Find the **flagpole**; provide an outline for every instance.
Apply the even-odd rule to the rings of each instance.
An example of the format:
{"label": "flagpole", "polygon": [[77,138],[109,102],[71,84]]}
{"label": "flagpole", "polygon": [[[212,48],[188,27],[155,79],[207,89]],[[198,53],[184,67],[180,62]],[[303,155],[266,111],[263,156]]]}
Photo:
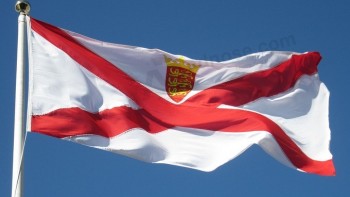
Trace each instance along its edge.
{"label": "flagpole", "polygon": [[16,11],[19,12],[18,23],[18,38],[17,55],[16,78],[15,106],[14,129],[13,159],[12,180],[12,197],[22,197],[23,187],[23,160],[22,162],[23,155],[23,151],[25,136],[25,124],[24,119],[25,115],[24,96],[24,90],[25,82],[24,75],[25,71],[26,37],[26,16],[30,10],[30,5],[28,1],[23,0],[17,2],[15,6]]}

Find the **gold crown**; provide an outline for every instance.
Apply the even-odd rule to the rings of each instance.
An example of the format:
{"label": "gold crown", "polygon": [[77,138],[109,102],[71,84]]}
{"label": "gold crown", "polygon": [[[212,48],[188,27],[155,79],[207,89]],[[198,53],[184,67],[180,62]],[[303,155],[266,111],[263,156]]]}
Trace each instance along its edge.
{"label": "gold crown", "polygon": [[182,57],[175,59],[174,60],[164,55],[165,61],[168,67],[179,67],[189,70],[194,73],[196,73],[198,70],[200,66],[201,65],[191,64],[187,62],[186,63],[183,57]]}

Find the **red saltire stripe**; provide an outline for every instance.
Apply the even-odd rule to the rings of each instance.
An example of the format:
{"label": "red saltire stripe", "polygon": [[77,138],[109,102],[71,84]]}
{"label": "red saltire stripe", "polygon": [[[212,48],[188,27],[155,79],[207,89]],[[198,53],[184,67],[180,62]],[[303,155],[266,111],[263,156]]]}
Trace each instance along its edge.
{"label": "red saltire stripe", "polygon": [[316,73],[318,64],[322,58],[318,52],[311,52],[303,55],[293,55],[290,59],[271,69],[258,71],[224,83],[209,88],[189,98],[186,102],[207,105],[212,105],[217,106],[221,104],[225,104],[233,106],[240,106],[262,97],[269,97],[278,94],[287,90],[294,86],[295,84],[302,75],[311,75]]}
{"label": "red saltire stripe", "polygon": [[[202,91],[186,101],[183,105],[193,105],[198,106],[200,103],[204,105],[213,105],[213,107],[223,104],[238,106],[245,104],[261,97],[269,97],[285,91],[294,86],[299,77],[304,74],[310,75],[317,72],[317,66],[321,58],[318,52],[312,52],[307,54],[297,55],[293,55],[290,59],[271,69],[248,74],[242,77],[210,88]],[[169,103],[133,79],[121,70],[106,60],[85,47],[64,31],[56,27],[37,20],[32,18],[31,23],[33,30],[62,50],[85,68],[121,91],[143,108],[146,110],[150,103],[154,103],[158,105],[163,102],[165,108]]]}
{"label": "red saltire stripe", "polygon": [[67,108],[55,110],[47,114],[35,116],[32,117],[32,131],[38,131],[43,134],[61,138],[72,136],[87,134],[92,134],[102,136],[109,138],[114,137],[124,132],[133,128],[142,128],[151,133],[156,133],[172,127],[172,126],[153,121],[138,110],[134,110],[131,108],[125,106],[121,106],[95,113],[88,112],[79,108]]}
{"label": "red saltire stripe", "polygon": [[185,114],[163,114],[166,116],[160,121],[150,116],[144,109],[136,110],[126,107],[117,107],[112,109],[107,110],[97,113],[90,113],[78,108],[73,108],[59,109],[44,115],[32,117],[32,130],[44,134],[60,138],[88,134],[92,134],[106,137],[108,138],[113,137],[134,128],[141,128],[150,133],[156,133],[175,126],[185,127],[235,133],[236,132],[246,132],[263,130],[271,133],[293,165],[304,171],[321,175],[334,175],[335,173],[332,160],[324,161],[317,161],[311,159],[303,153],[300,149],[284,132],[278,125],[269,119],[259,114],[243,110],[233,109],[220,109],[216,108],[212,109],[199,107],[186,107],[183,109]]}
{"label": "red saltire stripe", "polygon": [[[209,122],[205,117],[211,117],[214,113],[216,117],[230,117],[229,121],[220,121],[225,124],[219,124],[222,128],[216,131],[226,131],[225,128],[231,128],[230,124],[234,124],[238,122],[242,123],[252,121],[248,117],[243,116],[239,117],[230,115],[233,111],[223,109],[207,108],[181,105],[177,106],[166,101],[143,86],[106,60],[89,50],[64,31],[51,25],[39,21],[32,18],[31,22],[33,30],[38,33],[53,44],[64,51],[81,65],[96,75],[121,91],[133,100],[140,106],[145,109],[144,112],[149,119],[155,119],[159,122],[165,122],[169,125],[186,126],[196,128],[209,129],[218,123]],[[265,117],[255,113],[248,112],[257,116],[261,124],[256,124],[263,127],[257,130],[262,130],[268,125],[275,125],[266,131],[270,132],[275,138],[293,164],[298,168],[310,172],[326,175],[332,175],[335,173],[332,160],[326,161],[326,163],[332,163],[328,165],[321,161],[315,161],[307,157],[293,141],[284,133],[280,127],[270,120]],[[310,54],[314,57],[320,55],[317,53],[310,53],[302,55],[293,55],[291,59],[276,67],[284,67],[280,65],[290,66],[291,63],[305,65],[301,71],[308,71],[303,74],[316,72],[316,70],[310,72],[304,63]],[[251,75],[263,73],[263,76],[279,75],[277,78],[289,77],[292,73],[286,73],[283,75],[277,71],[271,69],[270,73],[257,72]],[[46,115],[42,116],[33,116],[32,131],[41,132],[39,128],[35,129],[38,125],[35,121],[35,117],[48,117]],[[274,94],[285,91],[283,88],[278,91],[254,91],[260,93],[269,93],[273,92]],[[189,117],[193,118],[198,117],[196,123],[190,121]],[[235,109],[236,114],[249,113],[241,109],[242,113],[238,113]],[[296,80],[301,74],[291,77]],[[254,97],[269,96],[256,94]],[[295,81],[288,84],[291,86],[295,84]],[[250,102],[250,97],[245,103]],[[321,171],[322,165],[325,169]],[[316,69],[317,63],[316,66],[310,67]],[[318,62],[321,58],[316,58]],[[255,83],[260,83],[260,81],[255,81]],[[242,128],[247,129],[244,125]],[[253,77],[250,79],[257,79]],[[288,89],[291,87],[284,87]],[[238,119],[232,118],[237,117]],[[139,91],[134,91],[136,89]]]}

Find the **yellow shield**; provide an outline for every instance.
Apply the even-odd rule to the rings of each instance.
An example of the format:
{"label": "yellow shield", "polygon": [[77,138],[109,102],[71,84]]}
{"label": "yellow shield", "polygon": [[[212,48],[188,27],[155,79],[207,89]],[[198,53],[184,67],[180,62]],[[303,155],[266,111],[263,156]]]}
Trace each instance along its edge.
{"label": "yellow shield", "polygon": [[165,84],[167,93],[172,100],[176,102],[180,102],[193,88],[196,74],[200,66],[201,65],[191,64],[185,61],[185,60],[181,58],[174,59],[164,56],[167,67],[166,80]]}

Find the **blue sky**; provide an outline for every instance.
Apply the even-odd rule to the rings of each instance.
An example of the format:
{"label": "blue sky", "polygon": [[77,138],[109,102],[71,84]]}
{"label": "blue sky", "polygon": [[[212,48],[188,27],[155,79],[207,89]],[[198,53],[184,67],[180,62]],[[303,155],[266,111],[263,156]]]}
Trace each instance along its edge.
{"label": "blue sky", "polygon": [[[350,133],[347,126],[349,105],[349,77],[350,67],[347,58],[350,50],[349,1],[293,1],[260,1],[256,0],[240,1],[160,1],[115,1],[111,0],[99,1],[48,1],[31,0],[32,9],[30,13],[33,17],[75,32],[104,41],[150,48],[158,48],[176,54],[181,54],[196,59],[225,60],[254,52],[266,50],[280,50],[301,52],[310,51],[318,51],[324,56],[319,66],[320,77],[330,90],[330,125],[332,132],[331,150],[333,154],[337,173],[336,177],[324,177],[302,173],[284,166],[273,159],[256,146],[252,147],[236,159],[209,173],[167,165],[149,164],[107,152],[33,133],[28,134],[25,151],[25,196],[186,196],[337,196],[347,196],[350,191]],[[17,33],[17,14],[14,10],[15,1],[1,1],[0,6],[1,23],[0,94],[0,196],[10,196],[11,189],[14,97]]]}

